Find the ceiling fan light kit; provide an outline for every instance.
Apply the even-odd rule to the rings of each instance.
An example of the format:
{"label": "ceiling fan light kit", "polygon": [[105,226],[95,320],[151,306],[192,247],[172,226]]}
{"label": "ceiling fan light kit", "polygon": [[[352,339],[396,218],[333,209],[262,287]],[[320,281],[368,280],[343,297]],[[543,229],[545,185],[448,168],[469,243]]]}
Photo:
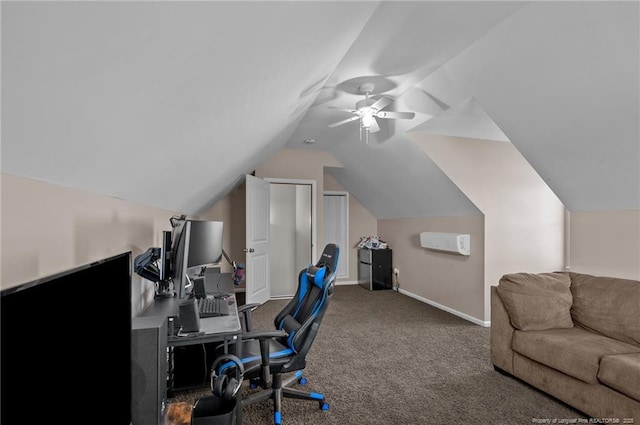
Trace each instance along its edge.
{"label": "ceiling fan light kit", "polygon": [[330,128],[336,127],[356,120],[360,120],[360,140],[362,140],[362,134],[364,133],[367,145],[369,133],[379,132],[380,128],[376,118],[389,119],[411,119],[416,115],[412,112],[393,112],[381,110],[394,101],[389,97],[383,96],[376,100],[369,97],[376,87],[373,83],[365,83],[359,86],[359,90],[366,98],[356,102],[356,110],[337,108],[353,113],[353,117],[330,124]]}

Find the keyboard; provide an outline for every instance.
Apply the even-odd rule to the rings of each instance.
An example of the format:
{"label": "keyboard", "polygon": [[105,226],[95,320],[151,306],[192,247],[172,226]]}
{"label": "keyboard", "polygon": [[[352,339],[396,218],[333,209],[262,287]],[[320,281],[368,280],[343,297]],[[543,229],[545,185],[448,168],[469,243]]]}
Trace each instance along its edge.
{"label": "keyboard", "polygon": [[225,316],[229,314],[229,308],[228,303],[226,299],[218,298],[204,297],[206,298],[198,298],[197,301],[199,316],[201,318],[216,317],[221,316]]}

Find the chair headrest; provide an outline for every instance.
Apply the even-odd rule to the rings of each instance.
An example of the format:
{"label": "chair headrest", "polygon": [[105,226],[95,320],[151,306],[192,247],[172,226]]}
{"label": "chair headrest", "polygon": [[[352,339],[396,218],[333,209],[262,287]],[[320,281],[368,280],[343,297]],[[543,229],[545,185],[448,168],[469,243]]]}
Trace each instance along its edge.
{"label": "chair headrest", "polygon": [[326,245],[316,265],[318,267],[324,266],[328,268],[329,273],[333,274],[337,270],[337,266],[339,257],[339,249],[338,245],[330,243]]}
{"label": "chair headrest", "polygon": [[313,265],[309,265],[306,272],[306,275],[309,282],[320,288],[323,288],[325,277],[327,272],[327,268],[323,266],[319,267]]}

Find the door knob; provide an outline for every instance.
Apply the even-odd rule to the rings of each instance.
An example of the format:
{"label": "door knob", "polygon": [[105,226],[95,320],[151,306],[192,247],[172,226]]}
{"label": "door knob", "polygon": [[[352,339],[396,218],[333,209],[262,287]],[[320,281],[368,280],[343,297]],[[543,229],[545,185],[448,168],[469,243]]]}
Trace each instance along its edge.
{"label": "door knob", "polygon": [[247,253],[253,253],[255,250],[252,248],[245,248],[244,251],[245,253],[249,252]]}

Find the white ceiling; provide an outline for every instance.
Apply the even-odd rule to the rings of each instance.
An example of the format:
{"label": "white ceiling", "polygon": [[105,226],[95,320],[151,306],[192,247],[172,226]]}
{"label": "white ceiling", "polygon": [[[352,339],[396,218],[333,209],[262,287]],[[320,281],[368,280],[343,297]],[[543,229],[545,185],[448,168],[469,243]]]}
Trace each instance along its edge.
{"label": "white ceiling", "polygon": [[[2,2],[2,172],[96,192],[174,211],[198,213],[228,193],[249,172],[283,147],[329,150],[345,167],[326,169],[378,218],[480,214],[478,210],[408,136],[435,133],[512,142],[571,211],[640,208],[639,74],[639,2],[434,2],[293,1],[101,2]],[[361,97],[356,91],[362,82],[375,82],[376,92],[396,99],[387,109],[416,112],[414,120],[384,121],[368,145],[358,139],[357,122],[330,129],[328,125],[350,115],[327,107],[352,108]],[[307,137],[318,140],[313,146],[302,143]]]}

